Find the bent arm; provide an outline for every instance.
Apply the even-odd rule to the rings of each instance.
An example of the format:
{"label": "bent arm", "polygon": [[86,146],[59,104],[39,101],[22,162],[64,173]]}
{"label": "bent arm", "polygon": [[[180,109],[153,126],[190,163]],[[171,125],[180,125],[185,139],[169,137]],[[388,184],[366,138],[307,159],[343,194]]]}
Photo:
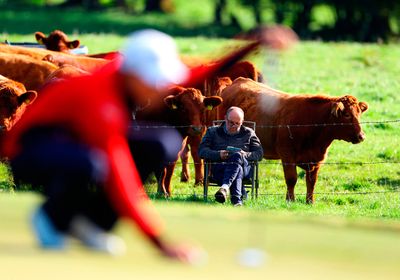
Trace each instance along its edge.
{"label": "bent arm", "polygon": [[250,145],[249,150],[251,150],[247,153],[246,154],[246,159],[250,161],[258,161],[262,160],[263,156],[263,151],[262,146],[259,139],[253,131],[252,134],[250,138]]}
{"label": "bent arm", "polygon": [[109,157],[110,169],[109,180],[106,189],[110,196],[113,204],[118,212],[123,216],[127,217],[132,220],[138,225],[140,229],[156,246],[161,247],[161,243],[159,237],[163,229],[163,224],[160,217],[151,204],[145,192],[139,175],[130,153],[129,147],[124,137],[120,136],[115,136],[107,141],[107,153]]}
{"label": "bent arm", "polygon": [[217,161],[221,160],[220,151],[216,150],[213,149],[213,139],[215,135],[215,131],[213,131],[210,129],[208,129],[201,142],[198,149],[199,155],[201,158],[214,161]]}

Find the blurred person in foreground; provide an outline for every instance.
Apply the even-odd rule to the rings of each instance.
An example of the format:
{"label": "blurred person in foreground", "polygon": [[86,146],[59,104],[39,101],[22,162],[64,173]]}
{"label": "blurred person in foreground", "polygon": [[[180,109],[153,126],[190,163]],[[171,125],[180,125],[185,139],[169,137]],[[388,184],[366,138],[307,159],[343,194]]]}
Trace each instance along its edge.
{"label": "blurred person in foreground", "polygon": [[245,192],[242,188],[242,180],[250,175],[251,167],[247,161],[258,161],[262,159],[263,155],[263,150],[259,139],[253,129],[243,126],[244,116],[243,109],[233,106],[227,109],[225,116],[225,121],[219,126],[209,127],[200,144],[199,149],[199,157],[210,160],[216,163],[211,165],[211,170],[212,176],[221,186],[215,195],[216,202],[225,203],[230,192],[231,203],[235,206],[242,206]]}
{"label": "blurred person in foreground", "polygon": [[[161,94],[168,85],[180,82],[187,78],[188,71],[179,59],[175,43],[170,36],[155,30],[143,30],[131,34],[121,52],[123,56],[118,60],[110,63],[96,73],[53,83],[44,88],[37,101],[25,114],[6,138],[3,147],[4,153],[9,158],[14,176],[20,181],[42,187],[45,201],[33,214],[32,225],[41,248],[62,249],[66,246],[67,236],[74,237],[90,248],[112,254],[121,254],[126,249],[123,240],[110,233],[118,218],[123,217],[135,222],[147,237],[165,256],[189,263],[199,249],[191,246],[173,245],[165,240],[162,222],[159,216],[152,206],[143,188],[141,179],[134,162],[127,139],[129,124],[132,118],[131,112],[137,107],[145,106],[149,102],[162,102]],[[160,152],[148,151],[148,160],[162,161],[177,153],[173,145]],[[176,131],[168,133],[163,136],[165,143],[176,143],[179,150],[182,140]],[[148,176],[149,170],[142,170],[143,177]],[[158,138],[158,134],[153,134],[154,138]]]}

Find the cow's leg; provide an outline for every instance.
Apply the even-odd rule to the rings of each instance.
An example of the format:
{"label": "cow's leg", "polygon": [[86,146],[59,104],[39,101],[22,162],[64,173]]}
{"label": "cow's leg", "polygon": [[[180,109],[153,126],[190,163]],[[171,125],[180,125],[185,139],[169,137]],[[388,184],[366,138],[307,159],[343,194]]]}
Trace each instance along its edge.
{"label": "cow's leg", "polygon": [[163,168],[163,170],[159,173],[161,174],[157,174],[158,180],[158,184],[157,193],[158,195],[168,197],[168,193],[165,187],[165,183],[166,171],[167,168]]}
{"label": "cow's leg", "polygon": [[174,163],[170,163],[166,168],[166,172],[165,177],[164,184],[167,195],[170,196],[171,194],[171,182],[174,170],[176,163],[175,161]]}
{"label": "cow's leg", "polygon": [[318,173],[320,166],[318,165],[312,165],[314,166],[309,166],[306,170],[306,183],[307,187],[306,202],[310,204],[313,204],[314,202],[314,190],[318,175]]}
{"label": "cow's leg", "polygon": [[185,147],[181,153],[180,157],[181,159],[182,165],[181,178],[181,182],[187,182],[190,180],[189,161],[189,151],[188,144],[186,144]]}
{"label": "cow's leg", "polygon": [[282,160],[283,164],[284,174],[287,187],[287,191],[286,198],[287,201],[294,201],[295,199],[294,189],[297,182],[297,176],[296,165],[294,164],[285,164]]}
{"label": "cow's leg", "polygon": [[195,137],[191,137],[191,143],[190,141],[191,150],[191,155],[193,159],[195,166],[195,185],[199,185],[203,184],[204,174],[203,166],[203,162],[198,153],[198,148],[200,144],[202,136],[200,135]]}
{"label": "cow's leg", "polygon": [[[185,137],[182,142],[181,150],[179,152],[176,157],[174,161],[170,161],[166,166],[164,170],[165,170],[165,174],[164,179],[162,182],[162,187],[166,196],[170,196],[171,194],[171,183],[172,177],[176,163],[181,154],[185,147],[187,142],[187,137]],[[159,185],[159,189],[160,191],[160,187]]]}

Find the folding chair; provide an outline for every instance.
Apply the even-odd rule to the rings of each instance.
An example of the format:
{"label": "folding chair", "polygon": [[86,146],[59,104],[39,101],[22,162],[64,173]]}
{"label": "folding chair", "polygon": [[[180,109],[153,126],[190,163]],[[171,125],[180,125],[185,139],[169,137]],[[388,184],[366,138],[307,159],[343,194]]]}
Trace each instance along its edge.
{"label": "folding chair", "polygon": [[[252,200],[255,196],[257,199],[258,195],[259,182],[258,173],[258,161],[249,161],[249,165],[251,166],[251,173],[248,179],[242,179],[242,189],[251,188],[251,194]],[[215,163],[209,160],[204,160],[204,173],[203,190],[204,200],[208,200],[208,187],[212,186],[221,187],[212,177],[211,170],[211,166]],[[243,124],[244,125],[251,128],[255,131],[256,123],[251,121],[244,121]],[[213,126],[217,126],[222,124],[225,120],[213,120]],[[246,197],[246,194],[243,195]]]}

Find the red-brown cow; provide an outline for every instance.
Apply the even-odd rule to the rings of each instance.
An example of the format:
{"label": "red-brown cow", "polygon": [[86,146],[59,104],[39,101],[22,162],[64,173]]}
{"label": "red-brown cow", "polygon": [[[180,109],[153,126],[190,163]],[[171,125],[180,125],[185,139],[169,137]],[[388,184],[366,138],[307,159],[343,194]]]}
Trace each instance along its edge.
{"label": "red-brown cow", "polygon": [[359,122],[362,113],[368,109],[368,105],[364,102],[359,102],[355,97],[348,95],[337,97],[332,97],[321,95],[307,95],[303,94],[293,95],[275,90],[265,85],[248,79],[238,78],[233,83],[222,91],[223,104],[219,109],[221,119],[230,106],[240,106],[244,111],[246,120],[255,121],[257,125],[257,132],[264,150],[264,159],[281,159],[283,166],[287,189],[286,199],[290,201],[295,200],[294,188],[297,181],[296,165],[306,170],[306,178],[307,192],[306,199],[309,204],[314,202],[314,189],[320,167],[326,157],[328,148],[335,139],[342,140],[355,144],[363,141],[365,137]]}
{"label": "red-brown cow", "polygon": [[[180,155],[181,160],[182,164],[181,178],[181,182],[187,182],[190,180],[189,159],[189,152],[194,160],[195,168],[195,185],[199,185],[202,184],[204,176],[203,168],[201,168],[203,164],[202,159],[198,155],[198,149],[201,139],[203,135],[188,136],[186,144]],[[216,90],[214,90],[216,96],[220,96],[222,90],[228,85],[232,84],[232,80],[228,77],[218,78],[215,84]],[[218,107],[216,110],[210,111],[207,115],[206,122],[205,120],[206,125],[210,125],[211,121],[217,118],[216,118]]]}
{"label": "red-brown cow", "polygon": [[[44,33],[40,32],[35,32],[35,37],[38,43],[44,45],[47,50],[65,53],[69,54],[71,50],[80,47],[80,40],[76,40],[70,41],[65,33],[59,30],[55,30],[50,33],[47,38]],[[82,55],[79,56],[83,56],[95,58],[102,58],[110,60],[116,58],[120,53],[117,51],[112,51],[110,52],[94,54]]]}
{"label": "red-brown cow", "polygon": [[36,91],[27,91],[23,84],[12,80],[0,75],[0,126],[1,132],[9,131],[12,127],[19,119],[25,110],[26,106],[32,103],[36,99],[37,95]]}
{"label": "red-brown cow", "polygon": [[59,68],[51,63],[34,59],[30,57],[23,55],[4,53],[0,53],[0,74],[5,76],[11,79],[19,82],[23,84],[29,90],[36,90],[40,89],[43,85],[48,76],[53,72]]}
{"label": "red-brown cow", "polygon": [[[172,126],[176,126],[178,130],[184,139],[183,146],[185,145],[187,136],[194,135],[201,135],[204,129],[205,111],[211,110],[221,104],[222,100],[220,97],[216,96],[204,97],[198,89],[191,88],[176,87],[170,90],[170,95],[164,98],[165,104],[161,110],[158,108],[152,108],[151,104],[147,107],[137,112],[135,116],[136,120],[157,123],[163,122]],[[171,195],[171,180],[176,162],[173,162],[167,166],[158,191],[163,193],[167,196]],[[197,166],[195,167],[201,169],[203,166]],[[177,160],[179,155],[177,154]]]}
{"label": "red-brown cow", "polygon": [[54,31],[50,33],[48,37],[46,37],[44,33],[40,32],[35,32],[35,37],[38,43],[43,45],[45,46],[47,50],[57,51],[60,52],[69,53],[71,49],[73,49],[78,48],[80,44],[80,40],[74,40],[70,41],[65,33],[59,30],[54,30]]}

